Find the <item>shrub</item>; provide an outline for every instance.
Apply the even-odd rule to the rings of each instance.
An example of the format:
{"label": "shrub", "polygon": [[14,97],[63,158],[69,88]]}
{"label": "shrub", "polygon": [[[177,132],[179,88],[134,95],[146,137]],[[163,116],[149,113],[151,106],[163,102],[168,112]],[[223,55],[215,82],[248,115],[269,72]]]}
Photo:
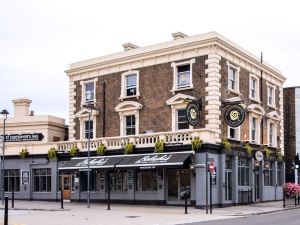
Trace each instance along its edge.
{"label": "shrub", "polygon": [[291,183],[287,183],[283,185],[283,189],[284,193],[285,194],[290,197],[293,197],[299,194],[300,192],[300,186],[297,184],[293,183],[289,182]]}
{"label": "shrub", "polygon": [[133,150],[134,147],[133,143],[127,143],[124,148],[124,154],[131,154]]}
{"label": "shrub", "polygon": [[266,159],[269,159],[270,157],[271,151],[266,147],[264,147],[264,151]]}
{"label": "shrub", "polygon": [[198,137],[195,137],[191,142],[193,151],[197,151],[197,150],[201,149],[202,144],[202,140]]}
{"label": "shrub", "polygon": [[253,156],[253,148],[249,145],[251,144],[247,143],[244,145],[244,149],[246,153],[247,157],[249,157],[249,158]]}
{"label": "shrub", "polygon": [[106,147],[102,142],[99,147],[98,147],[96,151],[97,151],[97,155],[104,155],[106,152]]}
{"label": "shrub", "polygon": [[51,159],[55,159],[57,156],[57,150],[53,147],[51,147],[48,151],[48,158]]}
{"label": "shrub", "polygon": [[77,156],[77,155],[79,151],[78,147],[76,146],[78,145],[73,145],[73,146],[70,150],[70,156],[73,157]]}
{"label": "shrub", "polygon": [[277,161],[283,161],[283,156],[280,149],[277,149],[275,154],[276,156]]}
{"label": "shrub", "polygon": [[227,140],[229,139],[224,139],[226,138],[222,139],[222,145],[225,150],[226,153],[231,153],[232,149],[231,143]]}
{"label": "shrub", "polygon": [[28,149],[22,149],[19,153],[20,158],[26,158],[29,154],[30,153],[26,150]]}
{"label": "shrub", "polygon": [[160,153],[164,152],[164,149],[165,145],[164,140],[159,140],[155,142],[154,151],[156,153]]}

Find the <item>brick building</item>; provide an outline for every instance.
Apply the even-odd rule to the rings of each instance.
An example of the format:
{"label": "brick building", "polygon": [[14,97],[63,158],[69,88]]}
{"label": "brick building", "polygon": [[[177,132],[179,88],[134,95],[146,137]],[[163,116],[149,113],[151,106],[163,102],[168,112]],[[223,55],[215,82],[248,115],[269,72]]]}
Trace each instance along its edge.
{"label": "brick building", "polygon": [[284,138],[285,142],[284,143],[285,154],[286,170],[286,182],[295,182],[295,174],[294,167],[293,162],[294,164],[294,158],[298,152],[300,155],[300,141],[296,139],[299,135],[300,127],[300,122],[298,116],[300,112],[300,87],[289,87],[284,89],[284,131],[285,129]]}
{"label": "brick building", "polygon": [[[69,77],[69,141],[63,141],[53,144],[58,151],[57,164],[59,175],[56,170],[51,170],[51,176],[55,175],[55,189],[50,191],[55,194],[61,187],[64,191],[64,197],[76,201],[84,201],[90,196],[91,200],[102,202],[108,200],[108,194],[113,202],[157,204],[184,204],[184,193],[188,195],[190,204],[200,208],[206,204],[207,178],[207,164],[211,163],[214,170],[212,186],[213,205],[228,205],[281,199],[285,165],[281,157],[284,150],[283,113],[283,84],[285,79],[279,71],[221,35],[214,32],[189,37],[181,32],[171,34],[175,40],[141,48],[131,43],[123,44],[124,52],[109,55],[71,64],[66,72]],[[243,124],[237,127],[229,127],[224,117],[232,103],[241,107],[241,116],[245,112]],[[200,120],[195,126],[191,126],[187,119],[187,105],[192,102],[196,104]],[[237,119],[235,112],[228,115],[233,121]],[[78,156],[71,158],[69,153]]]}

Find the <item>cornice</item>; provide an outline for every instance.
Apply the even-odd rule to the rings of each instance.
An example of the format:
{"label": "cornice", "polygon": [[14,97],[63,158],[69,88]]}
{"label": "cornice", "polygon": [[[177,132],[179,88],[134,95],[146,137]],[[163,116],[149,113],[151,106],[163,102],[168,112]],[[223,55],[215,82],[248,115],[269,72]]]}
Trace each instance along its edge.
{"label": "cornice", "polygon": [[[283,83],[286,79],[281,73],[281,72],[267,63],[266,62],[260,63],[260,59],[254,55],[218,33],[214,32],[210,32],[205,34],[193,36],[158,44],[109,55],[74,63],[70,65],[70,69],[65,71],[68,76],[72,77],[77,76],[81,76],[82,74],[89,73],[89,78],[110,73],[124,71],[128,69],[136,69],[145,66],[174,61],[175,55],[178,57],[179,53],[182,57],[180,58],[188,58],[192,56],[188,53],[185,57],[185,53],[193,51],[191,55],[198,56],[211,52],[211,46],[215,46],[213,51],[218,54],[222,52],[232,54],[234,57],[244,61],[248,64],[250,64],[260,70],[262,70],[266,73],[270,74]],[[163,60],[162,57],[166,57]]]}

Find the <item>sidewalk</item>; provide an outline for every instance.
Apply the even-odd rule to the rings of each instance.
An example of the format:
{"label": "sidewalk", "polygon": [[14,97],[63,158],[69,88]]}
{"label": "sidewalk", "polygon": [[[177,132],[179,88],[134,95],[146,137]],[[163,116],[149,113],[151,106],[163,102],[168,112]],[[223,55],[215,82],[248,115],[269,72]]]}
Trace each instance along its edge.
{"label": "sidewalk", "polygon": [[[213,209],[213,215],[207,214],[205,210],[196,209],[192,207],[188,208],[188,214],[184,214],[184,207],[162,206],[153,206],[127,205],[111,204],[111,210],[107,210],[107,204],[92,203],[88,209],[86,203],[64,203],[64,209],[60,209],[60,202],[26,201],[15,201],[15,209],[9,208],[9,224],[28,225],[59,225],[63,224],[74,225],[81,225],[85,224],[92,225],[106,224],[129,225],[170,225],[196,222],[213,220],[226,219],[252,215],[268,213],[279,211],[287,210],[292,208],[282,208],[282,201],[278,202],[272,202],[222,208]],[[1,204],[0,211],[0,225],[3,220],[3,207]]]}

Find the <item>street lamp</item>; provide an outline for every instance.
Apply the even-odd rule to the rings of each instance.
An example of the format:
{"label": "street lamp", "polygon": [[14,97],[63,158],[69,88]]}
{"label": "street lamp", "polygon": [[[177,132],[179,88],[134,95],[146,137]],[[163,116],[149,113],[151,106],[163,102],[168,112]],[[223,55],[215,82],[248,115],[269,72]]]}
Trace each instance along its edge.
{"label": "street lamp", "polygon": [[90,208],[90,149],[91,129],[90,131],[91,127],[91,117],[93,106],[94,105],[89,104],[85,107],[88,109],[89,109],[88,114],[88,163],[87,168],[88,168],[87,191],[87,208]]}
{"label": "street lamp", "polygon": [[4,182],[4,161],[5,155],[4,157],[5,151],[5,140],[6,142],[5,133],[5,122],[7,118],[7,116],[9,113],[6,109],[2,110],[0,114],[2,115],[4,119],[3,122],[3,139],[2,156],[2,162],[1,173],[2,193],[2,205],[4,205],[4,187],[5,189]]}

